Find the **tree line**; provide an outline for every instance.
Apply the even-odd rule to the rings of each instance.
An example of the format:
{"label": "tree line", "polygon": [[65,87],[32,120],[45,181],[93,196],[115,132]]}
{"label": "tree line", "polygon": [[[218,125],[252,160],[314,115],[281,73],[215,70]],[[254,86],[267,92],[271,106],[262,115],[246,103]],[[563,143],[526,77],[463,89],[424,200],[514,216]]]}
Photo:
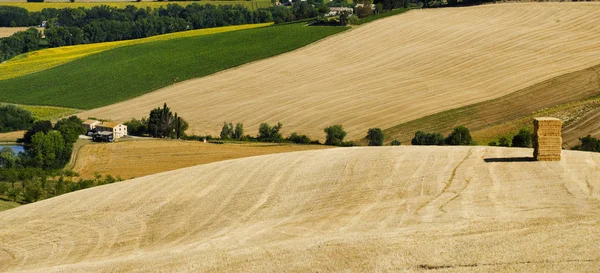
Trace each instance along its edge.
{"label": "tree line", "polygon": [[[69,183],[77,174],[73,172],[62,170],[70,160],[74,144],[81,134],[85,134],[86,130],[82,124],[82,120],[75,116],[62,119],[54,124],[47,120],[41,120],[33,122],[29,115],[25,115],[21,113],[28,125],[19,120],[20,129],[29,128],[22,139],[17,140],[25,145],[25,151],[17,154],[11,148],[3,148],[0,152],[0,197],[5,196],[16,202],[28,203],[103,183],[113,182],[117,180],[109,176],[104,180],[98,178],[94,180],[80,180],[81,183]],[[9,111],[20,113],[8,106]],[[65,176],[69,178],[69,181],[65,180]]]}
{"label": "tree line", "polygon": [[329,11],[326,5],[312,5],[305,2],[290,8],[279,6],[260,9],[253,11],[241,5],[202,5],[194,3],[184,6],[173,4],[153,9],[149,8],[139,8],[132,5],[122,8],[113,7],[105,5],[95,6],[88,9],[82,7],[57,9],[53,8],[46,8],[40,11],[32,12],[20,7],[0,6],[0,27],[13,27],[38,26],[45,21],[44,39],[39,31],[32,29],[0,39],[0,62],[11,58],[19,54],[35,50],[44,47],[54,47],[135,39],[181,31],[235,25],[272,22],[281,23],[302,19],[311,18]]}
{"label": "tree line", "polygon": [[137,119],[133,119],[123,124],[127,126],[129,135],[138,136],[148,136],[156,138],[163,138],[182,139],[186,137],[185,131],[188,129],[189,125],[187,121],[186,121],[176,113],[173,113],[165,102],[162,108],[158,107],[150,111],[149,118],[144,117],[139,120]]}

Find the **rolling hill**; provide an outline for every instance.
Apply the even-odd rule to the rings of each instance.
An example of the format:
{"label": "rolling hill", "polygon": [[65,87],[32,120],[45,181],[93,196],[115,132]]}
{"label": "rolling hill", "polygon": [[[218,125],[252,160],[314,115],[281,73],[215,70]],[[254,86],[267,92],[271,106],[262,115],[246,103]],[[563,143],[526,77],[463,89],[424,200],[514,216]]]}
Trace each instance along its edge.
{"label": "rolling hill", "polygon": [[[4,63],[0,64],[0,80],[10,79],[46,70],[84,57],[120,47],[129,46],[154,42],[207,35],[232,31],[263,27],[271,25],[270,22],[265,24],[252,24],[222,27],[199,29],[153,36],[139,39],[79,45],[44,49],[20,55]],[[48,75],[52,77],[57,75]]]}
{"label": "rolling hill", "polygon": [[[53,105],[81,109],[89,109],[111,104],[128,99],[189,79],[208,75],[250,62],[287,52],[347,29],[343,27],[306,27],[300,23],[280,26],[249,29],[219,33],[214,32],[244,28],[240,26],[198,30],[198,36],[179,38],[181,35],[186,36],[188,32],[184,32],[168,35],[166,41],[159,36],[141,40],[143,43],[114,48],[114,44],[92,44],[74,48],[62,47],[48,54],[61,60],[66,56],[74,56],[76,59],[58,66],[38,72],[0,81],[0,101],[5,102],[40,105]],[[79,54],[90,54],[89,48],[104,51],[79,58]],[[117,45],[125,45],[136,43],[140,40],[122,41]],[[43,57],[28,59],[35,62],[47,60]],[[246,25],[247,28],[265,26],[265,23],[255,25]],[[18,74],[20,64],[14,69]],[[208,36],[200,34],[214,33]],[[27,59],[23,65],[27,65]],[[63,55],[62,51],[68,52]]]}
{"label": "rolling hill", "polygon": [[372,147],[367,148],[342,148],[271,155],[225,161],[178,170],[85,190],[0,212],[0,271],[43,272],[77,271],[82,272],[230,272],[381,271],[428,270],[448,272],[533,271],[596,271],[600,263],[600,154],[564,151],[562,162],[535,162],[528,160],[533,150],[483,147]]}
{"label": "rolling hill", "polygon": [[287,54],[249,64],[217,74],[176,84],[130,100],[82,113],[82,117],[92,116],[120,120],[147,115],[148,111],[166,102],[190,122],[192,134],[217,134],[223,121],[241,122],[252,132],[263,122],[282,122],[286,133],[297,131],[313,138],[324,138],[323,128],[333,124],[342,124],[348,132],[348,139],[363,138],[368,128],[375,127],[387,128],[436,113],[501,97],[564,74],[588,68],[600,63],[600,49],[596,46],[600,40],[600,3],[511,3],[459,8],[416,10],[370,23]]}

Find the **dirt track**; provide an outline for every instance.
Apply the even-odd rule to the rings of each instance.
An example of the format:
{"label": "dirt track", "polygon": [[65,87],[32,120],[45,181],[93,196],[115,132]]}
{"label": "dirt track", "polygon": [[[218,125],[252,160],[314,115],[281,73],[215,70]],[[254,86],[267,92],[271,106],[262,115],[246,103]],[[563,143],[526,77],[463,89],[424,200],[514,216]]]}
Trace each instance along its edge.
{"label": "dirt track", "polygon": [[24,270],[34,272],[78,271],[83,272],[155,271],[170,272],[266,272],[349,271],[358,272],[420,270],[495,272],[520,271],[591,272],[600,268],[600,164],[600,154],[563,151],[563,162],[532,162],[523,157],[531,156],[531,149],[479,147],[405,147],[344,148],[281,154],[247,158],[202,165],[68,194],[0,213],[0,271]]}
{"label": "dirt track", "polygon": [[590,67],[600,63],[600,3],[520,3],[488,5],[474,7],[419,10],[370,23],[296,51],[203,78],[188,81],[124,102],[82,113],[82,117],[92,116],[120,120],[145,116],[152,109],[166,102],[190,123],[192,133],[217,135],[223,121],[243,122],[248,131],[255,131],[261,122],[283,122],[286,134],[296,130],[311,137],[324,138],[323,128],[336,123],[344,124],[350,139],[362,138],[370,127],[388,128],[401,123],[438,112],[502,96],[556,76]]}

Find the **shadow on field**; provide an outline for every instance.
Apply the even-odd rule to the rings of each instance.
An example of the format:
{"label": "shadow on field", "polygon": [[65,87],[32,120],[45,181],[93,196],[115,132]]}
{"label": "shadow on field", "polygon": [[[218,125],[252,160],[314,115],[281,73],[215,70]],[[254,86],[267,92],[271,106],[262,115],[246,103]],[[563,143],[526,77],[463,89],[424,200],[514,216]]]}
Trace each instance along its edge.
{"label": "shadow on field", "polygon": [[506,162],[529,162],[536,161],[535,158],[531,157],[503,157],[501,158],[486,158],[483,160],[487,163]]}

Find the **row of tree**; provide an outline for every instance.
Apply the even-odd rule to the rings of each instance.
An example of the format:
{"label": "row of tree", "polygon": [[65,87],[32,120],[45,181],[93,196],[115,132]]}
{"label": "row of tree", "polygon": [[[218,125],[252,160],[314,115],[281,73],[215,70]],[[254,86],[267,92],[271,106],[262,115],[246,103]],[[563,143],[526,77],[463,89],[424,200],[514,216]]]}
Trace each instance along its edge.
{"label": "row of tree", "polygon": [[470,133],[469,129],[463,126],[457,126],[446,138],[440,133],[436,132],[430,133],[422,131],[416,131],[415,136],[411,141],[412,145],[454,145],[452,146],[461,145],[463,146],[468,145],[473,145],[475,144]]}
{"label": "row of tree", "polygon": [[173,113],[165,102],[162,108],[158,107],[150,111],[149,118],[142,118],[141,120],[133,119],[124,123],[128,128],[128,134],[136,136],[148,136],[156,138],[164,138],[181,139],[186,137],[185,132],[189,126],[188,122],[181,118],[177,113]]}

